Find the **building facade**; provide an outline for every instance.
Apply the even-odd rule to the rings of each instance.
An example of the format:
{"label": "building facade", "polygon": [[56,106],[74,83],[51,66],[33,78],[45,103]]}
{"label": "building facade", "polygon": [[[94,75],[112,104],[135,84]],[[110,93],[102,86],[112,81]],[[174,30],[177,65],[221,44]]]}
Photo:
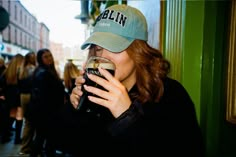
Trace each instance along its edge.
{"label": "building facade", "polygon": [[5,53],[14,54],[19,53],[24,54],[28,52],[29,51],[33,51],[35,52],[39,49],[43,47],[49,48],[49,33],[50,31],[48,27],[43,23],[39,23],[36,17],[29,12],[21,3],[20,1],[12,1],[0,0],[0,6],[1,6],[8,11],[9,15],[9,23],[7,27],[0,33],[2,37],[2,43],[3,47],[1,51],[1,53]]}

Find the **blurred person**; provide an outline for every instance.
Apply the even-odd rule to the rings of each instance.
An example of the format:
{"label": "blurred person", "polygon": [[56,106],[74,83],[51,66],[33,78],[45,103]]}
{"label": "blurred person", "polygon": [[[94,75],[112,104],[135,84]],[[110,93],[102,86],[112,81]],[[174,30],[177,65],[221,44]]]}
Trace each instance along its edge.
{"label": "blurred person", "polygon": [[[10,130],[12,127],[14,120],[15,122],[15,135],[14,144],[20,144],[21,142],[21,133],[23,121],[23,114],[22,109],[20,103],[20,95],[18,83],[19,73],[20,68],[24,60],[24,56],[20,54],[16,54],[9,62],[7,67],[3,73],[2,75],[4,90],[5,102],[7,106],[7,110],[9,117],[6,123],[7,126],[8,124],[8,130],[6,134],[9,135]],[[8,136],[7,138],[6,136],[6,142],[7,140]]]}
{"label": "blurred person", "polygon": [[31,144],[34,134],[35,129],[34,128],[30,122],[26,117],[25,115],[27,111],[27,108],[29,104],[31,95],[32,85],[32,79],[33,73],[36,67],[36,56],[35,52],[29,52],[25,55],[25,59],[23,65],[20,70],[19,79],[19,80],[20,98],[21,106],[23,110],[24,120],[24,124],[22,137],[22,141],[20,150],[19,155],[29,154],[31,151]]}
{"label": "blurred person", "polygon": [[63,75],[64,83],[66,90],[69,95],[71,94],[72,90],[75,86],[75,82],[76,76],[77,78],[80,74],[80,71],[78,67],[71,61],[69,61],[65,64],[64,69]]}
{"label": "blurred person", "polygon": [[80,129],[78,133],[78,151],[76,156],[89,156],[94,153],[97,156],[119,156],[123,155],[130,156],[138,156],[142,154],[146,156],[170,156],[193,157],[204,157],[204,145],[201,130],[197,120],[194,105],[189,95],[183,86],[177,81],[167,76],[170,70],[170,64],[162,55],[160,51],[150,46],[147,42],[148,38],[147,25],[144,15],[138,9],[125,5],[113,5],[100,14],[96,20],[94,30],[91,35],[81,46],[82,50],[88,47],[90,55],[100,56],[108,59],[115,63],[116,68],[114,77],[105,69],[99,67],[99,71],[105,78],[105,79],[92,74],[85,74],[88,78],[104,88],[104,90],[84,84],[86,80],[81,76],[76,79],[76,86],[73,90],[70,96],[70,101],[76,109],[84,92],[81,89],[83,85],[86,92],[92,93],[94,96],[88,96],[89,101],[95,105],[101,106],[104,110],[78,110],[80,124]]}
{"label": "blurred person", "polygon": [[75,86],[75,81],[76,77],[80,76],[80,69],[71,61],[73,60],[68,60],[64,66],[63,77],[64,84],[65,88],[65,100],[63,109],[63,113],[61,114],[59,119],[60,123],[60,127],[57,131],[58,135],[57,134],[59,140],[57,142],[59,150],[65,155],[67,153],[71,154],[70,153],[74,152],[78,149],[76,145],[74,143],[77,136],[77,132],[79,132],[78,117],[77,119],[78,114],[71,104],[70,101],[69,97],[72,91],[72,90]]}
{"label": "blurred person", "polygon": [[28,119],[34,126],[36,130],[36,134],[33,140],[32,150],[30,153],[30,157],[35,157],[45,151],[46,156],[51,157],[55,156],[56,147],[55,138],[54,138],[57,133],[56,126],[59,123],[57,118],[59,114],[60,110],[64,104],[64,86],[55,68],[54,61],[51,51],[48,49],[44,48],[39,50],[38,51],[36,57],[38,64],[34,72],[32,80],[32,90],[28,113],[25,115]]}
{"label": "blurred person", "polygon": [[[5,99],[3,88],[4,86],[2,83],[1,78],[2,74],[6,68],[5,63],[5,61],[3,57],[0,57],[0,137],[2,138],[3,133],[4,131],[6,121],[5,123],[5,121],[7,116],[10,116],[7,113]],[[10,140],[9,137],[8,139]],[[4,135],[3,137],[4,139]],[[6,141],[7,141],[7,140],[4,140]],[[8,138],[5,138],[6,139]]]}
{"label": "blurred person", "polygon": [[0,77],[6,68],[5,61],[3,57],[0,57]]}

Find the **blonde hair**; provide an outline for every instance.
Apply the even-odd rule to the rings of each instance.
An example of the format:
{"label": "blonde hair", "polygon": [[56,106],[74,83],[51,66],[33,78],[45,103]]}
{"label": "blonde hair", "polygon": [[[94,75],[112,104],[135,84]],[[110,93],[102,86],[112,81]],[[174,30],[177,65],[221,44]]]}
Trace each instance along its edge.
{"label": "blonde hair", "polygon": [[70,61],[66,63],[64,69],[64,82],[65,86],[67,89],[71,89],[73,87],[72,80],[73,79],[74,79],[78,76],[80,75],[80,71],[79,68],[72,62]]}
{"label": "blonde hair", "polygon": [[30,76],[32,72],[28,70],[30,69],[28,68],[34,69],[36,65],[36,54],[34,52],[30,52],[26,54],[25,57],[24,61],[20,69],[19,75],[19,79],[23,79],[29,76],[29,74]]}
{"label": "blonde hair", "polygon": [[5,62],[4,58],[0,56],[0,65],[4,65],[5,63]]}
{"label": "blonde hair", "polygon": [[24,60],[24,56],[20,54],[16,54],[10,61],[6,69],[3,74],[4,76],[5,74],[6,82],[7,84],[11,84],[14,85],[18,83],[18,78],[20,67],[21,67]]}

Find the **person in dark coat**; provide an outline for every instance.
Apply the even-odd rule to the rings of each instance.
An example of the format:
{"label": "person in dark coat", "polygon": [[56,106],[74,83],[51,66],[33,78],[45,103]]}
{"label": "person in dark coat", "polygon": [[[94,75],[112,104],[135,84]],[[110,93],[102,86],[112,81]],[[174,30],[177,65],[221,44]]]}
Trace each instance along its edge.
{"label": "person in dark coat", "polygon": [[6,68],[5,62],[4,58],[0,56],[0,77],[2,75]]}
{"label": "person in dark coat", "polygon": [[[77,156],[89,156],[93,155],[100,156],[157,156],[174,157],[172,156],[191,157],[203,157],[205,149],[201,129],[198,123],[194,104],[186,90],[178,81],[167,76],[170,70],[170,63],[165,59],[160,51],[152,47],[147,43],[148,37],[148,27],[144,16],[138,9],[125,5],[114,5],[104,10],[97,18],[93,31],[90,37],[82,44],[81,48],[85,50],[88,46],[90,55],[100,56],[108,59],[115,63],[116,68],[114,77],[106,69],[98,68],[100,73],[104,78],[92,74],[84,73],[86,77],[97,84],[103,87],[105,90],[86,84],[84,77],[78,77],[76,81],[76,86],[73,90],[70,96],[70,100],[76,110],[81,97],[85,92],[92,93],[87,97],[89,101],[85,106],[91,103],[96,106],[100,106],[100,110],[91,110],[89,105],[86,110],[78,110],[80,123],[80,128],[78,140],[79,142]],[[85,91],[81,90],[83,86]]]}
{"label": "person in dark coat", "polygon": [[[6,126],[6,120],[8,116],[9,118],[9,113],[7,111],[7,107],[5,102],[4,87],[5,87],[4,83],[5,81],[3,79],[2,75],[6,68],[5,63],[5,61],[3,57],[0,57],[0,134],[1,142],[4,143],[8,141],[10,141],[10,132],[8,132],[7,131],[8,126]],[[6,134],[8,133],[8,135]]]}
{"label": "person in dark coat", "polygon": [[50,50],[45,48],[38,50],[37,55],[37,59],[38,65],[35,70],[33,75],[32,82],[32,87],[31,98],[29,106],[28,115],[26,115],[35,127],[36,135],[33,141],[32,151],[30,153],[30,157],[35,157],[40,154],[44,151],[47,156],[51,157],[55,156],[56,148],[55,138],[54,134],[56,134],[56,124],[58,123],[57,118],[59,114],[60,116],[60,111],[64,104],[64,86],[55,68],[54,64],[54,60],[52,54]]}

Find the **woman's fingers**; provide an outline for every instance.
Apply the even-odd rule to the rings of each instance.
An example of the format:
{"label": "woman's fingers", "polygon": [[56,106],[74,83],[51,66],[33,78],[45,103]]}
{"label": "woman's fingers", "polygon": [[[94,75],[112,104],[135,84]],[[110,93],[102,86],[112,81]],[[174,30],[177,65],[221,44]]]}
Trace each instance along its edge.
{"label": "woman's fingers", "polygon": [[100,88],[90,86],[84,85],[85,90],[98,96],[103,98],[104,99],[109,100],[110,97],[111,99],[111,95],[108,94],[110,93],[102,89],[98,89]]}
{"label": "woman's fingers", "polygon": [[117,86],[120,86],[121,84],[119,80],[118,82],[117,78],[116,80],[113,75],[105,69],[98,67],[100,68],[98,68],[100,73],[111,83]]}
{"label": "woman's fingers", "polygon": [[78,78],[77,76],[75,83],[76,87],[74,87],[70,96],[70,100],[72,105],[73,105],[74,108],[77,108],[80,98],[83,94],[83,93],[81,89],[82,84],[85,82],[85,78],[84,80],[83,76],[79,76]]}
{"label": "woman's fingers", "polygon": [[[94,82],[95,82],[101,86],[105,89],[109,91],[114,90],[114,85],[117,86],[115,85],[119,83],[115,83],[118,82],[108,71],[100,68],[99,67],[99,72],[100,70],[101,69],[101,73],[102,72],[101,74],[105,77],[105,79],[100,77],[100,76],[95,75],[91,74],[87,74],[88,78]],[[118,84],[120,85],[120,83]]]}
{"label": "woman's fingers", "polygon": [[118,117],[121,114],[128,109],[131,104],[131,100],[130,99],[127,91],[124,85],[123,85],[106,70],[104,69],[99,69],[99,71],[105,78],[105,79],[99,76],[92,74],[87,74],[88,78],[100,86],[104,88],[105,89],[102,89],[97,86],[92,86],[84,85],[85,90],[93,94],[95,94],[88,97],[90,101],[103,106],[109,109],[113,115],[114,117]]}
{"label": "woman's fingers", "polygon": [[84,80],[83,76],[78,76],[75,81],[75,85],[77,86],[81,86],[84,82],[85,84],[85,78]]}

